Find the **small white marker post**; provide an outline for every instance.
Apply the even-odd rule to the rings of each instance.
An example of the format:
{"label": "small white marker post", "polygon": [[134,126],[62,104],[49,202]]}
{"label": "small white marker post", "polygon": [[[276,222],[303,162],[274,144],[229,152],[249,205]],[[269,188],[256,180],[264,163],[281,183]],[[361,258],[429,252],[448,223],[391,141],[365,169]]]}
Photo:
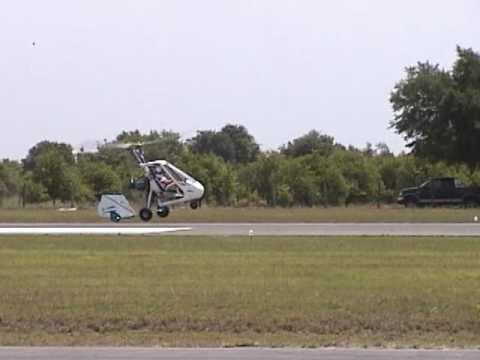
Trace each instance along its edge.
{"label": "small white marker post", "polygon": [[249,233],[250,240],[252,240],[254,233],[253,229],[251,229],[250,228]]}

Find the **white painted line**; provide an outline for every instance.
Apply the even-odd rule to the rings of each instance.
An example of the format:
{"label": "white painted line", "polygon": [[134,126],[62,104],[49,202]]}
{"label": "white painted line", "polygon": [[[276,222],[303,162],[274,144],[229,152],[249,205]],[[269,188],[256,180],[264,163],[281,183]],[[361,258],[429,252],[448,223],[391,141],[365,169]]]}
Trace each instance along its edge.
{"label": "white painted line", "polygon": [[63,228],[55,227],[14,227],[10,228],[0,228],[0,235],[151,235],[171,232],[192,230],[189,228],[185,227],[177,228],[162,228],[146,227],[140,228],[116,227],[67,227]]}

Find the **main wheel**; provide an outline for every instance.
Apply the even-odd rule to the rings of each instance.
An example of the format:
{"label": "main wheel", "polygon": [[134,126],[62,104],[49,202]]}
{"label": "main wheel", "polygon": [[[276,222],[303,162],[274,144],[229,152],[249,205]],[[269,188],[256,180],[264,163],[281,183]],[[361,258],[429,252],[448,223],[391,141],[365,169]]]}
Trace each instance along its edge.
{"label": "main wheel", "polygon": [[166,218],[169,214],[170,209],[166,206],[162,206],[157,209],[157,215],[162,218]]}
{"label": "main wheel", "polygon": [[140,216],[141,220],[146,222],[150,221],[153,215],[152,211],[148,208],[142,208],[139,213],[139,218]]}
{"label": "main wheel", "polygon": [[113,211],[110,213],[110,217],[111,221],[116,223],[120,222],[121,218],[121,217],[117,212]]}

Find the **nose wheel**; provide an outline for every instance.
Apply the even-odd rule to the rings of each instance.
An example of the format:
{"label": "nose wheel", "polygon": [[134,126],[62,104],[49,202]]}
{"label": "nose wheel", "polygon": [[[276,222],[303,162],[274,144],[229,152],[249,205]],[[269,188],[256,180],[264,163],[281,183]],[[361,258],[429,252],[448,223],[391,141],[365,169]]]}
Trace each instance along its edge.
{"label": "nose wheel", "polygon": [[194,210],[198,209],[199,205],[199,202],[197,201],[192,201],[190,204],[191,209]]}

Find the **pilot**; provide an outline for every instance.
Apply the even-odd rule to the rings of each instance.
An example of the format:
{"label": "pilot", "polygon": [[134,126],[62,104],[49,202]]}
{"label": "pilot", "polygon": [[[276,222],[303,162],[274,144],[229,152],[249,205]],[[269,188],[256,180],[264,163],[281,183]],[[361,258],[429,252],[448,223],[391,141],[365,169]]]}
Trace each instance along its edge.
{"label": "pilot", "polygon": [[169,179],[166,175],[164,171],[161,167],[157,165],[154,169],[154,177],[157,184],[164,193],[166,191],[174,184],[172,179]]}

